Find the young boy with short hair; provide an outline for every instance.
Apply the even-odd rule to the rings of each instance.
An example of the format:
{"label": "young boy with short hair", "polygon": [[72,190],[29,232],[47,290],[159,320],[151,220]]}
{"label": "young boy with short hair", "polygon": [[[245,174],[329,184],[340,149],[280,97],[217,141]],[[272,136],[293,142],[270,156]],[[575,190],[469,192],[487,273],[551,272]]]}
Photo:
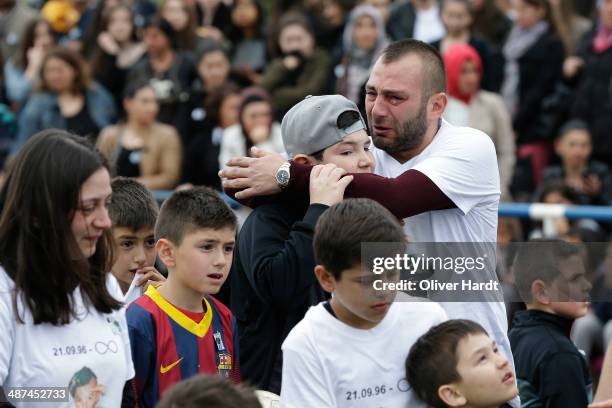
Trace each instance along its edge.
{"label": "young boy with short hair", "polygon": [[513,266],[518,292],[527,306],[527,310],[518,312],[515,316],[509,335],[514,358],[521,402],[526,406],[569,407],[586,407],[591,399],[592,382],[585,358],[570,339],[570,331],[574,320],[585,315],[588,309],[588,302],[591,285],[585,278],[585,267],[580,246],[559,240],[536,239],[523,244],[519,248]]}
{"label": "young boy with short hair", "polygon": [[325,291],[332,293],[332,299],[310,308],[302,321],[293,328],[282,346],[283,360],[281,403],[282,407],[419,407],[423,406],[405,380],[404,363],[410,346],[432,326],[446,320],[446,314],[438,304],[431,302],[395,301],[395,291],[374,291],[376,280],[398,281],[398,271],[388,271],[376,276],[362,265],[362,243],[390,243],[397,247],[406,242],[404,232],[398,221],[383,207],[370,199],[347,199],[329,208],[319,219],[315,229],[314,248],[316,262],[315,273],[318,281]]}
{"label": "young boy with short hair", "polygon": [[194,407],[217,408],[262,408],[259,402],[255,391],[241,384],[237,385],[229,382],[217,376],[198,375],[174,385],[166,394],[163,399],[155,408],[179,408]]}
{"label": "young boy with short hair", "polygon": [[343,199],[344,188],[353,177],[336,175],[330,166],[334,165],[352,173],[373,172],[375,164],[370,148],[371,141],[367,133],[366,124],[354,103],[341,95],[308,96],[292,108],[284,117],[282,123],[282,135],[286,150],[295,163],[326,166],[313,171],[313,180],[309,189],[310,205],[298,205],[279,196],[267,198],[265,203],[256,207],[242,226],[237,244],[231,280],[231,307],[236,316],[240,342],[242,377],[260,389],[280,394],[282,361],[281,345],[290,331],[304,316],[308,308],[328,298],[317,282],[313,272],[315,262],[312,244],[315,225],[319,217],[331,205]]}
{"label": "young boy with short hair", "polygon": [[[143,293],[137,288],[143,288],[149,281],[162,282],[166,279],[154,268],[156,256],[154,230],[155,224],[158,214],[158,206],[151,192],[143,185],[134,179],[122,177],[116,177],[111,182],[112,192],[111,201],[108,209],[112,224],[112,230],[114,241],[114,260],[112,271],[125,297],[126,304],[130,303]],[[139,280],[133,282],[137,275]]]}
{"label": "young boy with short hair", "polygon": [[496,408],[515,397],[518,393],[512,367],[482,326],[472,320],[453,319],[433,327],[417,340],[410,350],[406,363],[406,376],[414,391],[428,406],[433,408],[466,407]]}
{"label": "young boy with short hair", "polygon": [[158,289],[150,285],[145,294],[133,303],[127,310],[127,319],[136,374],[135,378],[136,394],[139,407],[153,407],[171,385],[199,373],[218,374],[235,382],[240,382],[237,357],[237,349],[234,342],[235,322],[230,310],[210,295],[217,293],[227,277],[232,261],[236,229],[236,216],[213,189],[202,187],[175,192],[163,203],[155,228],[157,254],[168,269],[168,279]]}

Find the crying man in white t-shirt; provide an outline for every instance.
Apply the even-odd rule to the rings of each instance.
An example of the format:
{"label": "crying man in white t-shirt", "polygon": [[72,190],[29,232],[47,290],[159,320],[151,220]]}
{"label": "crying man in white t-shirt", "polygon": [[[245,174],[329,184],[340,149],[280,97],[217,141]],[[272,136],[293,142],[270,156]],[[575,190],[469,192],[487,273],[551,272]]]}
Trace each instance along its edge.
{"label": "crying man in white t-shirt", "polygon": [[437,303],[401,299],[393,291],[375,290],[374,281],[397,282],[400,274],[393,269],[376,275],[361,261],[367,248],[361,243],[371,243],[389,245],[382,250],[394,250],[405,242],[404,232],[398,221],[382,206],[368,199],[347,199],[328,209],[320,218],[315,229],[314,246],[316,263],[315,274],[323,289],[332,293],[332,299],[310,308],[303,320],[291,331],[282,346],[283,356],[281,403],[282,407],[426,407],[413,392],[405,377],[404,362],[413,343],[431,327],[447,319],[444,311]]}

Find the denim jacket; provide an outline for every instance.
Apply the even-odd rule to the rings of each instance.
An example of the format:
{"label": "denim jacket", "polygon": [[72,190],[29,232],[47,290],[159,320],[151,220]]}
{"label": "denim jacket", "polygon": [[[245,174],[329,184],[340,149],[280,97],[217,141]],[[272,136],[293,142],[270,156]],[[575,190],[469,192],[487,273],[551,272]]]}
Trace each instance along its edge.
{"label": "denim jacket", "polygon": [[[31,96],[21,112],[18,119],[18,130],[17,137],[12,149],[11,153],[15,154],[30,137],[39,131],[50,128],[66,129],[66,119],[62,116],[57,99],[57,94],[49,92],[41,92]],[[117,117],[115,104],[111,95],[101,86],[95,83],[85,91],[86,103],[89,114],[98,127],[101,129],[106,126],[113,124]]]}
{"label": "denim jacket", "polygon": [[12,60],[9,60],[4,67],[4,72],[7,95],[9,101],[16,104],[21,109],[30,96],[32,89],[32,83],[25,75],[25,71],[15,66]]}

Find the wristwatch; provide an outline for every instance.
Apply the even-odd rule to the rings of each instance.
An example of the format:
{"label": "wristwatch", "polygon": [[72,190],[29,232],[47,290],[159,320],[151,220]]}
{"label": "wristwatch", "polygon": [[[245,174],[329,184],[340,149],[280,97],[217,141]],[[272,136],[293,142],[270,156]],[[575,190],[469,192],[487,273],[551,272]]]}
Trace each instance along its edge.
{"label": "wristwatch", "polygon": [[284,162],[278,169],[275,175],[275,178],[278,185],[281,189],[284,189],[288,187],[290,180],[290,163],[288,162]]}

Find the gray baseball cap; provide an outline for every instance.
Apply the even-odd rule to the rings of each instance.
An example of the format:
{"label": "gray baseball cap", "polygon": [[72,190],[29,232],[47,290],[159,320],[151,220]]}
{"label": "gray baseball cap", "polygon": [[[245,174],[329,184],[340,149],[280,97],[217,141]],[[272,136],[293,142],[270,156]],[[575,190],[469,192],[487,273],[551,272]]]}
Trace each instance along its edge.
{"label": "gray baseball cap", "polygon": [[[362,129],[366,129],[366,125],[355,103],[341,95],[335,95],[313,96],[309,95],[303,100],[292,107],[282,119],[281,130],[284,146],[290,159],[297,154],[311,154],[322,150],[341,141],[345,137]],[[340,115],[347,111],[355,111],[359,116],[359,120],[345,128],[339,128],[338,121]]]}

